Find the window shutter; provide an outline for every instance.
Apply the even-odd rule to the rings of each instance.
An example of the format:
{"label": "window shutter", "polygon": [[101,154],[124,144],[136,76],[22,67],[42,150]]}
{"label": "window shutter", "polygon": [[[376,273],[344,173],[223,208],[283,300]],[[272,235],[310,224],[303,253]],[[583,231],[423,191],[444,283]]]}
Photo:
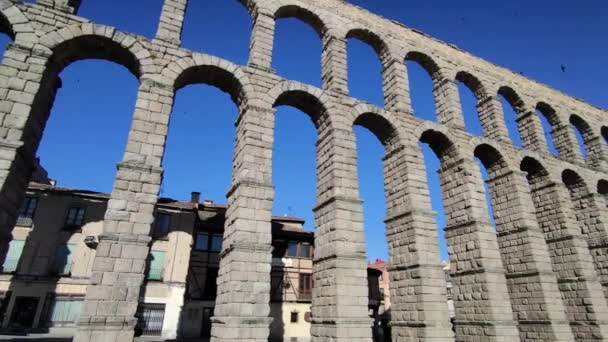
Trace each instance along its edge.
{"label": "window shutter", "polygon": [[12,240],[9,244],[9,249],[3,268],[3,272],[8,273],[17,271],[18,264],[23,251],[25,245],[25,241],[21,240]]}
{"label": "window shutter", "polygon": [[148,280],[162,280],[165,252],[157,251],[151,251],[149,258],[149,263]]}

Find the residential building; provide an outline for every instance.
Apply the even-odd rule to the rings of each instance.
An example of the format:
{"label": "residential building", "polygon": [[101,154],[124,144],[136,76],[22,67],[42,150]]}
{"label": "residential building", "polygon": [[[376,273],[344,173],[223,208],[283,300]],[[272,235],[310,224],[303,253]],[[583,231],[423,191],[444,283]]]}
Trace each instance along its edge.
{"label": "residential building", "polygon": [[[71,335],[81,312],[88,309],[82,305],[90,278],[99,234],[103,233],[103,222],[109,195],[104,193],[58,187],[50,184],[31,183],[27,192],[0,277],[0,316],[2,328],[8,330],[40,331]],[[165,338],[204,338],[210,336],[216,293],[226,207],[208,200],[200,202],[200,193],[193,193],[190,202],[161,198],[157,205],[151,233],[153,238],[146,270],[146,281],[139,300],[137,333]],[[314,251],[314,233],[303,229],[304,221],[298,218],[281,216],[272,218],[273,258],[271,273],[271,341],[308,341],[310,334],[312,287],[312,259]],[[380,282],[388,277],[381,271],[370,267],[378,291],[370,294],[370,305],[381,302]],[[110,255],[121,251],[109,251]]]}

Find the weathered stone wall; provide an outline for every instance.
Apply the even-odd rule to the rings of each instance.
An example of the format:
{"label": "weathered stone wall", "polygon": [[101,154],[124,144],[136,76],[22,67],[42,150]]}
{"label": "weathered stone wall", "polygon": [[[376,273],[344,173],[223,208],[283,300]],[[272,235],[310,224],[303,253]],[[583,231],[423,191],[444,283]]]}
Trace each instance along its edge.
{"label": "weathered stone wall", "polygon": [[[470,55],[462,50],[338,0],[242,0],[253,20],[249,64],[243,66],[179,47],[187,0],[165,0],[155,39],[151,40],[92,23],[74,14],[81,2],[76,0],[39,0],[37,5],[0,0],[0,30],[14,38],[0,65],[0,234],[4,251],[33,166],[33,159],[59,84],[58,73],[73,61],[99,57],[125,66],[141,81],[127,146],[117,174],[76,341],[130,341],[149,242],[150,226],[162,179],[162,162],[175,91],[189,84],[208,83],[230,94],[240,110],[237,131],[213,336],[213,341],[266,341],[268,335],[271,246],[270,218],[274,195],[271,170],[275,106],[289,104],[309,114],[317,129],[317,204],[315,208],[316,242],[312,333],[314,341],[370,341],[361,201],[359,197],[353,124],[369,128],[387,148],[384,160],[387,198],[387,232],[391,261],[394,341],[504,341],[519,337],[522,341],[608,340],[608,321],[606,255],[608,157],[606,111],[590,105]],[[313,26],[322,42],[322,89],[277,77],[272,70],[275,19],[294,16]],[[442,162],[440,172],[448,221],[446,230],[453,275],[456,316],[454,334],[450,328],[444,279],[419,141],[430,144]],[[359,38],[374,48],[383,66],[384,110],[348,96],[346,43],[349,38]],[[416,119],[411,106],[405,60],[419,62],[433,78],[437,123]],[[484,137],[475,137],[466,132],[456,82],[463,82],[476,94]],[[516,110],[524,149],[515,148],[509,139],[498,94],[504,96]],[[488,217],[479,166],[473,159],[477,156],[488,170],[491,197],[497,227],[495,233]],[[548,117],[559,156],[549,153],[537,111]],[[576,143],[574,128],[582,133],[589,158],[584,159]]]}

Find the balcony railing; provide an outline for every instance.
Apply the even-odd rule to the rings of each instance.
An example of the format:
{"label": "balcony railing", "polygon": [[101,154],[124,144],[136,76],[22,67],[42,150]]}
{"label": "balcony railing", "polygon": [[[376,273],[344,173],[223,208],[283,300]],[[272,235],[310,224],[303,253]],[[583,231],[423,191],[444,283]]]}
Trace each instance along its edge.
{"label": "balcony railing", "polygon": [[312,292],[310,291],[302,291],[300,290],[297,296],[298,297],[298,301],[312,301]]}

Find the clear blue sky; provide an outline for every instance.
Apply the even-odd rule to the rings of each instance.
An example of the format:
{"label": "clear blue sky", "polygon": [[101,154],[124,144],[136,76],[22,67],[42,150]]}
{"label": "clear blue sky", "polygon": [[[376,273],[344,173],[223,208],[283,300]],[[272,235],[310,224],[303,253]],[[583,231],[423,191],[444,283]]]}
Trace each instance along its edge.
{"label": "clear blue sky", "polygon": [[[603,1],[525,0],[499,1],[452,1],[352,0],[355,4],[456,45],[474,54],[604,108],[608,107],[606,92],[608,49],[607,3]],[[62,185],[102,191],[111,191],[117,163],[122,157],[137,91],[137,80],[124,68],[105,61],[79,61],[62,72],[63,87],[59,92],[38,153],[51,176]],[[194,85],[178,92],[171,122],[165,162],[165,177],[161,195],[186,200],[191,191],[201,191],[204,197],[223,203],[229,187],[236,107],[227,95],[207,85]],[[311,210],[315,201],[315,129],[307,116],[292,108],[280,108],[277,113],[274,155],[274,181],[276,188],[275,215],[287,214],[306,218],[308,228],[314,229]],[[216,55],[240,64],[246,64],[251,22],[246,10],[235,0],[191,0],[184,30],[183,47]],[[355,127],[359,154],[360,193],[364,203],[368,255],[370,259],[387,256],[383,219],[385,210],[381,160],[383,148],[373,135],[361,127]],[[311,28],[294,19],[283,19],[277,23],[274,66],[280,75],[320,86],[320,40]],[[162,0],[83,0],[80,14],[95,21],[149,37],[154,35]],[[353,96],[382,105],[380,63],[372,49],[359,41],[350,41],[348,46],[350,87]],[[417,115],[431,120],[434,116],[430,78],[417,65],[409,65],[413,102]],[[438,162],[428,148],[424,147],[434,206],[440,227],[445,225],[436,173]],[[474,98],[466,89],[461,89],[468,125],[474,131],[480,131],[475,119]],[[442,258],[446,258],[445,246],[442,242]]]}

